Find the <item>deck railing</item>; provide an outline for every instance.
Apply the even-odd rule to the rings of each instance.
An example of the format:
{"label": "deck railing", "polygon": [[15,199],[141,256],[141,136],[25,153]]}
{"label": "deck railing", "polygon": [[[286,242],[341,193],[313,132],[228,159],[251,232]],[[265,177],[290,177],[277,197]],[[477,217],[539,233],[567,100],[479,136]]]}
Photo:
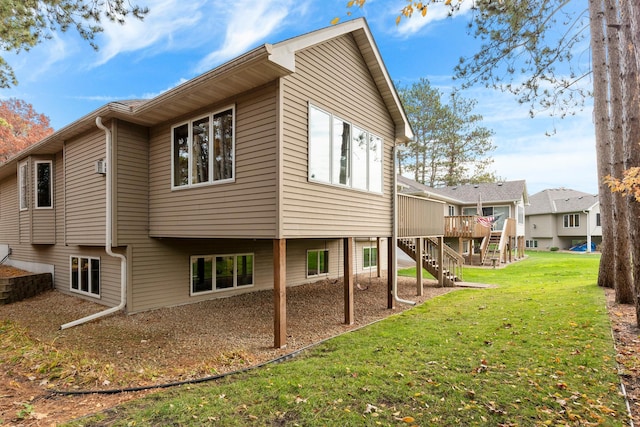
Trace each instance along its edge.
{"label": "deck railing", "polygon": [[444,203],[419,197],[401,194],[399,194],[397,199],[398,207],[398,238],[428,236],[440,236],[444,235],[444,225],[442,220],[444,209]]}
{"label": "deck railing", "polygon": [[462,216],[448,216],[444,217],[444,235],[448,237],[482,238],[488,235],[491,228],[481,224],[477,220],[477,216],[473,215],[464,215]]}

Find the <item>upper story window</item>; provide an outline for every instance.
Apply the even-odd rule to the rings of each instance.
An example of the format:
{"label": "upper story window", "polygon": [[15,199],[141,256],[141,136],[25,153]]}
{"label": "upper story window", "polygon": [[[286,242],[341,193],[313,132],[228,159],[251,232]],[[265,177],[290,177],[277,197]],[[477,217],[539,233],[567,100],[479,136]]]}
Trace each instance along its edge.
{"label": "upper story window", "polygon": [[28,190],[29,186],[29,164],[26,160],[25,162],[19,164],[18,168],[19,202],[19,210],[27,210],[29,206],[28,200],[29,198],[29,194]]}
{"label": "upper story window", "polygon": [[564,228],[577,228],[581,225],[579,223],[580,215],[578,214],[565,214],[563,217],[563,222]]}
{"label": "upper story window", "polygon": [[597,213],[596,216],[596,226],[601,226],[601,218],[600,213]]}
{"label": "upper story window", "polygon": [[452,205],[448,205],[448,216],[455,216],[455,207]]}
{"label": "upper story window", "polygon": [[320,109],[310,104],[309,109],[309,141],[308,176],[310,180],[344,186],[378,193],[382,193],[383,187],[383,167],[382,163],[383,151],[383,142],[382,138]]}
{"label": "upper story window", "polygon": [[199,117],[176,126],[172,127],[172,188],[179,188],[230,181],[234,180],[235,160],[235,107],[230,107],[223,110]]}
{"label": "upper story window", "polygon": [[36,203],[35,207],[39,209],[47,209],[53,207],[53,197],[52,174],[52,161],[35,161],[35,176],[36,174],[35,183],[35,201]]}

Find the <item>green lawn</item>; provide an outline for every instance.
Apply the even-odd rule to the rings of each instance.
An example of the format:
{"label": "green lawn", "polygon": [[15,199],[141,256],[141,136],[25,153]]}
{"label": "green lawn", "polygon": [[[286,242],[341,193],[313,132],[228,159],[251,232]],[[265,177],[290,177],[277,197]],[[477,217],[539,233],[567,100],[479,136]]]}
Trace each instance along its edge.
{"label": "green lawn", "polygon": [[598,255],[551,253],[531,253],[526,260],[501,269],[465,268],[465,281],[499,284],[493,289],[456,291],[431,300],[420,306],[360,330],[330,340],[291,360],[229,377],[214,383],[186,386],[155,394],[89,419],[80,420],[73,425],[200,425],[206,423],[223,426],[271,425],[330,426],[392,425],[401,426],[491,426],[626,425],[627,417],[624,401],[619,392],[612,337],[603,293],[596,285]]}

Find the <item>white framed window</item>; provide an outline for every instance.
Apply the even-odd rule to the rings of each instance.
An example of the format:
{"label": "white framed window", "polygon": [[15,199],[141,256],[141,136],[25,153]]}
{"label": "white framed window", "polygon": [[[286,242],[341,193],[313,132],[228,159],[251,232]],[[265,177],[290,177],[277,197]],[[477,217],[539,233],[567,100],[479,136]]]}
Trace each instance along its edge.
{"label": "white framed window", "polygon": [[576,213],[577,214],[565,214],[563,217],[563,227],[566,228],[576,228],[580,227],[580,215]]}
{"label": "white framed window", "polygon": [[309,118],[308,179],[312,181],[326,183],[377,193],[383,193],[383,139],[376,135],[351,123],[310,104],[309,105],[308,120]]}
{"label": "white framed window", "polygon": [[24,161],[18,165],[19,205],[19,209],[22,211],[29,209],[29,165],[28,161]]}
{"label": "white framed window", "polygon": [[235,177],[235,106],[231,106],[221,110],[195,118],[172,127],[172,188],[186,188],[194,186],[226,182],[232,182]]}
{"label": "white framed window", "polygon": [[528,248],[538,248],[538,241],[536,240],[526,240],[525,243],[525,247]]}
{"label": "white framed window", "polygon": [[455,206],[451,205],[448,205],[448,216],[455,216]]}
{"label": "white framed window", "polygon": [[191,283],[190,296],[237,288],[254,286],[254,254],[245,254],[191,256]]}
{"label": "white framed window", "polygon": [[101,286],[100,273],[100,258],[95,257],[77,256],[72,255],[70,258],[70,291],[94,297],[100,298],[100,290]]}
{"label": "white framed window", "polygon": [[363,247],[363,268],[370,268],[377,267],[378,258],[378,254],[377,247]]}
{"label": "white framed window", "polygon": [[52,171],[53,173],[52,161],[35,161],[35,184],[34,188],[35,194],[35,209],[49,209],[53,208],[53,182]]}
{"label": "white framed window", "polygon": [[315,277],[329,274],[329,251],[325,249],[323,250],[307,250],[307,277]]}

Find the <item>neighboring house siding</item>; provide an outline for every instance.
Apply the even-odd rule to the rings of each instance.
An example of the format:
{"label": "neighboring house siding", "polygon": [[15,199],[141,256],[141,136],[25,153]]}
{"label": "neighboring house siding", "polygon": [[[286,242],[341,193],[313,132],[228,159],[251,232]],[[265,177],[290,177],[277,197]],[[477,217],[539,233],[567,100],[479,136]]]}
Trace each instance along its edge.
{"label": "neighboring house siding", "polygon": [[64,167],[65,173],[64,186],[66,187],[65,214],[66,243],[74,245],[103,245],[105,240],[105,176],[95,172],[95,162],[105,158],[105,136],[104,132],[97,130],[82,138],[66,142]]}
{"label": "neighboring house siding", "polygon": [[[284,174],[282,188],[282,220],[281,236],[287,238],[305,237],[378,236],[390,236],[392,231],[392,201],[394,126],[375,84],[351,35],[346,35],[299,53],[296,58],[296,73],[283,79],[283,166]],[[383,138],[383,194],[347,189],[336,186],[308,181],[308,102]]]}
{"label": "neighboring house siding", "polygon": [[175,190],[171,190],[171,126],[181,122],[177,120],[151,130],[149,171],[150,175],[150,235],[156,237],[231,238],[272,238],[275,234],[277,213],[276,206],[276,85],[272,84],[244,94],[180,119],[188,120],[198,115],[234,104],[236,108],[235,129],[235,182],[209,185]]}
{"label": "neighboring house siding", "polygon": [[549,214],[543,215],[532,215],[527,217],[528,227],[526,236],[528,240],[530,238],[535,239],[540,239],[544,238],[551,239],[555,234],[555,221],[553,215]]}

